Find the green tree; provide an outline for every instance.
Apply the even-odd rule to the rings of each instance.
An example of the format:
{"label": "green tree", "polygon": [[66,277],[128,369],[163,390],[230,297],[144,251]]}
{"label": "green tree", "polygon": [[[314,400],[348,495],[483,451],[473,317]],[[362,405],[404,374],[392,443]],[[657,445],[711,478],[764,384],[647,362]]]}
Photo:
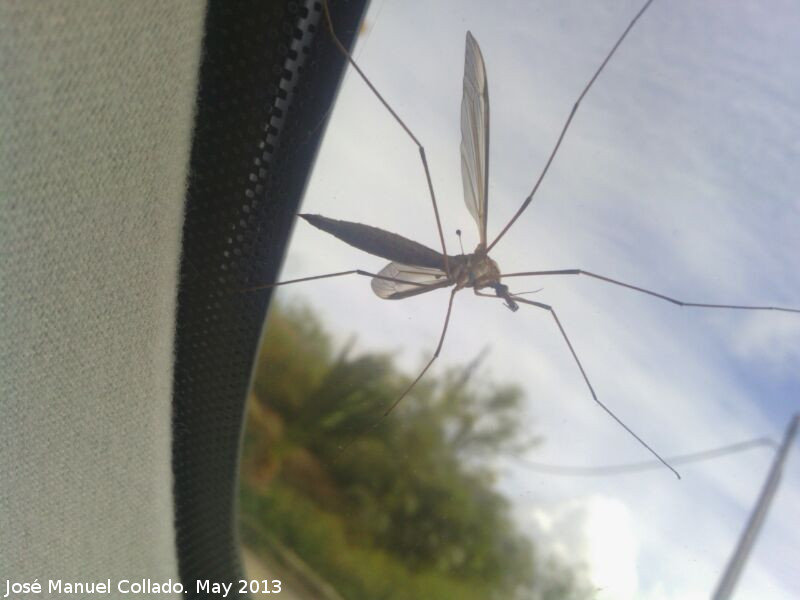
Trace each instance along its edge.
{"label": "green tree", "polygon": [[485,457],[504,452],[518,452],[536,442],[521,431],[518,417],[523,394],[518,387],[480,382],[475,375],[480,359],[464,368],[451,370],[439,379],[423,379],[389,418],[379,418],[411,380],[398,371],[389,355],[370,353],[354,356],[351,343],[334,353],[332,340],[307,307],[273,307],[258,364],[244,442],[242,505],[245,523],[263,523],[244,532],[247,540],[258,545],[286,545],[348,598],[584,598],[583,589],[574,574],[548,557],[538,555],[532,542],[518,531],[507,501],[493,489],[494,473]]}

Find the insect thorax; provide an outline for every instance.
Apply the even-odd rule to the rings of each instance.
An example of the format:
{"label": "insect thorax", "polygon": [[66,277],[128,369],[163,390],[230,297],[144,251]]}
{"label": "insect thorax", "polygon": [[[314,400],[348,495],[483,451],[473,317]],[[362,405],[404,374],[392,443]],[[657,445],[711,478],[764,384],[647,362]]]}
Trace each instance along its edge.
{"label": "insect thorax", "polygon": [[455,277],[458,288],[474,287],[475,289],[479,289],[496,285],[500,280],[500,271],[496,262],[488,257],[483,249],[479,246],[475,253],[459,257],[461,260],[456,264]]}

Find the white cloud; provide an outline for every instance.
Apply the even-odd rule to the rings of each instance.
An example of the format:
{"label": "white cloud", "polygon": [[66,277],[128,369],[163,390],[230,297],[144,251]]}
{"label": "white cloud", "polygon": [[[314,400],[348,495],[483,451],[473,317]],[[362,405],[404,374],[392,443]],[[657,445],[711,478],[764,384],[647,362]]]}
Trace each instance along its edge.
{"label": "white cloud", "polygon": [[637,541],[631,516],[626,506],[618,500],[601,497],[593,497],[588,501],[585,529],[588,562],[591,580],[598,590],[597,598],[632,599],[636,598],[638,586],[637,567]]}

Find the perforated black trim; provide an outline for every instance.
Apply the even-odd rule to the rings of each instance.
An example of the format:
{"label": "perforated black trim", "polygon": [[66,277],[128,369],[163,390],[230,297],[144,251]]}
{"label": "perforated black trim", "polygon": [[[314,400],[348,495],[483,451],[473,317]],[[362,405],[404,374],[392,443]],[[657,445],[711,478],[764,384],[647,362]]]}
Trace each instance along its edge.
{"label": "perforated black trim", "polygon": [[[323,26],[321,3],[280,0],[243,2],[209,1],[183,238],[183,256],[177,318],[173,424],[174,432],[173,463],[175,482],[175,518],[180,576],[190,597],[196,597],[195,580],[234,582],[241,577],[235,519],[238,458],[245,399],[270,294],[241,292],[242,288],[276,279],[288,236],[316,154],[326,118],[346,64]],[[342,42],[349,47],[359,26],[367,0],[331,1],[334,24]]]}

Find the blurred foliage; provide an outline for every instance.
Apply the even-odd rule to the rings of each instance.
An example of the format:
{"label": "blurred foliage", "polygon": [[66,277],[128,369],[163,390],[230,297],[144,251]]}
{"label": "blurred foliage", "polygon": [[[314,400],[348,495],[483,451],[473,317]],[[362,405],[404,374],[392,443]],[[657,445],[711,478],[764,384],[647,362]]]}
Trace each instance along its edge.
{"label": "blurred foliage", "polygon": [[462,369],[452,370],[438,380],[428,376],[418,384],[389,418],[380,417],[412,380],[395,367],[389,354],[352,355],[352,342],[337,350],[309,308],[277,305],[270,314],[249,406],[242,460],[241,517],[243,539],[257,550],[286,546],[346,598],[367,600],[532,598],[545,599],[588,597],[575,574],[547,557],[539,556],[532,542],[517,530],[507,501],[493,489],[494,474],[485,458],[501,452],[519,452],[535,443],[517,419],[523,395],[518,387],[492,385],[472,378],[482,357]]}

